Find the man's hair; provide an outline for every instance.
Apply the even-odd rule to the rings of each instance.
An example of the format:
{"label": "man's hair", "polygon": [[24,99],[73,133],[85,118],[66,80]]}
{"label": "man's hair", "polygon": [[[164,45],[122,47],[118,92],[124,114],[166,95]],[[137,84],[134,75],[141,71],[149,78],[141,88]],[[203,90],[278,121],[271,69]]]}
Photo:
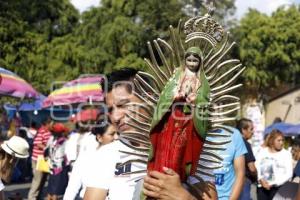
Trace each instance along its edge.
{"label": "man's hair", "polygon": [[237,123],[236,127],[240,132],[241,134],[242,132],[243,129],[247,129],[248,128],[250,123],[251,123],[253,122],[249,119],[245,118],[241,118],[241,119],[237,121]]}
{"label": "man's hair", "polygon": [[[109,92],[115,87],[122,85],[126,86],[129,91],[132,89],[130,84],[128,84],[128,82],[132,82],[134,78],[138,71],[135,69],[126,67],[119,70],[113,72],[107,75],[107,92]],[[102,82],[102,88],[105,88],[104,85],[106,83]]]}
{"label": "man's hair", "polygon": [[278,123],[282,122],[282,119],[279,117],[275,117],[273,121],[273,125],[274,123]]}

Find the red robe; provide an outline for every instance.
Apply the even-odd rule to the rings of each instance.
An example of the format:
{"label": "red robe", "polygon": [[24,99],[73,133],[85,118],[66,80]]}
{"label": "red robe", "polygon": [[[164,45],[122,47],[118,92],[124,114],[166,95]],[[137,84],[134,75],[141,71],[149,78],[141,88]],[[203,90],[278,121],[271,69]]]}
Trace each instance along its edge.
{"label": "red robe", "polygon": [[[171,168],[179,174],[182,181],[185,181],[188,175],[193,175],[196,170],[199,158],[203,145],[204,141],[197,133],[195,128],[193,124],[192,116],[187,114],[183,113],[182,106],[174,109],[172,113],[168,112],[150,134],[151,141],[153,148],[153,159],[148,162],[148,170],[156,170],[162,172],[162,168],[165,167]],[[190,173],[186,174],[186,167],[191,164],[192,164]]]}

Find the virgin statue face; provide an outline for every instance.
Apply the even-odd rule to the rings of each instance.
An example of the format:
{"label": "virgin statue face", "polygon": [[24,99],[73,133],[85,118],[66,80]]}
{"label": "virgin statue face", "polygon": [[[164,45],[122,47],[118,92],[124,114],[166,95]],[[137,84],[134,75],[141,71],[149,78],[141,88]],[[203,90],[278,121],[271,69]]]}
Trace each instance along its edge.
{"label": "virgin statue face", "polygon": [[188,69],[193,72],[197,72],[199,69],[200,63],[200,59],[197,57],[191,54],[192,55],[188,55],[185,60],[185,64]]}

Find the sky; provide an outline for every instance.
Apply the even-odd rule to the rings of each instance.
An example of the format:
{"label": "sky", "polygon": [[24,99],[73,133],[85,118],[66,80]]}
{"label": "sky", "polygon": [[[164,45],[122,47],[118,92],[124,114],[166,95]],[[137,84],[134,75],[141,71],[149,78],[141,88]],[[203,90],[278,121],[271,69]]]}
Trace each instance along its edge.
{"label": "sky", "polygon": [[92,6],[97,7],[95,6],[99,6],[100,2],[100,0],[71,0],[71,3],[81,12],[82,12],[88,9]]}
{"label": "sky", "polygon": [[299,4],[300,2],[300,0],[236,0],[235,4],[237,9],[236,10],[236,15],[239,20],[246,12],[247,12],[249,8],[254,8],[263,13],[265,13],[269,15],[279,7],[279,6],[295,4]]}
{"label": "sky", "polygon": [[[248,8],[254,8],[258,10],[263,13],[270,14],[274,11],[280,6],[285,5],[290,5],[294,3],[300,4],[300,0],[236,0],[235,4],[237,9],[236,10],[236,17],[239,19],[247,12]],[[99,4],[100,0],[71,0],[71,1],[76,8],[81,12],[82,12],[88,9],[92,6],[99,6]]]}

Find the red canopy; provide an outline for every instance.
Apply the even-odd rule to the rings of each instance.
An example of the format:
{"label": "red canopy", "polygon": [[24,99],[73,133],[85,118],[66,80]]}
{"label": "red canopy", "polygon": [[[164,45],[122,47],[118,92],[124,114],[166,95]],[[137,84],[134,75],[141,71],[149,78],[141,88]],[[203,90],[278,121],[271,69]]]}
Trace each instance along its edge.
{"label": "red canopy", "polygon": [[98,109],[85,109],[87,110],[83,110],[79,112],[73,117],[71,117],[71,121],[76,122],[83,122],[91,120],[96,120],[99,113],[100,113]]}

